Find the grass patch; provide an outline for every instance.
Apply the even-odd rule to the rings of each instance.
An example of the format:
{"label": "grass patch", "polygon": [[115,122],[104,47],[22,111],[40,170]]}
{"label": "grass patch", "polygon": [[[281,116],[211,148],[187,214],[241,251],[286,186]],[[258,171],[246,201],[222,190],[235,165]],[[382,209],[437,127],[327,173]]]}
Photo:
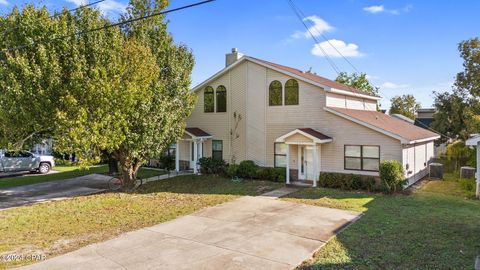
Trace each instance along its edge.
{"label": "grass patch", "polygon": [[[34,174],[30,174],[22,175],[14,177],[0,178],[0,188],[6,188],[39,183],[51,181],[62,180],[86,175],[96,173],[107,173],[108,169],[107,165],[102,165],[92,166],[87,169],[80,168],[79,166],[55,166],[53,169],[59,173],[46,174],[44,175]],[[159,175],[165,174],[165,171],[151,169],[143,167],[139,170],[138,177],[143,178],[147,178]]]}
{"label": "grass patch", "polygon": [[305,189],[290,195],[286,200],[300,202],[315,205],[363,212],[364,216],[349,226],[324,246],[320,251],[316,253],[313,260],[304,263],[300,268],[305,269],[472,269],[476,256],[480,254],[480,201],[466,200],[459,183],[447,181],[431,181],[415,190],[409,195],[388,195],[342,191],[327,189]]}
{"label": "grass patch", "polygon": [[6,188],[25,185],[34,184],[38,183],[51,181],[60,180],[81,176],[94,173],[104,173],[108,172],[108,167],[105,165],[100,165],[98,166],[93,166],[88,169],[82,169],[77,166],[55,166],[52,170],[59,171],[58,173],[47,174],[43,175],[33,174],[28,174],[21,176],[2,178],[0,178],[0,188]]}
{"label": "grass patch", "polygon": [[[0,211],[0,234],[2,238],[0,245],[0,254],[31,254],[35,252],[45,254],[47,258],[74,250],[91,243],[102,241],[113,238],[119,234],[173,219],[179,216],[185,215],[206,207],[232,200],[242,195],[257,195],[284,185],[280,183],[257,181],[246,181],[242,183],[235,183],[228,179],[219,177],[201,176],[180,176],[170,179],[148,183],[135,193],[109,193],[75,198],[67,200],[34,205]],[[30,262],[0,262],[0,269]]]}

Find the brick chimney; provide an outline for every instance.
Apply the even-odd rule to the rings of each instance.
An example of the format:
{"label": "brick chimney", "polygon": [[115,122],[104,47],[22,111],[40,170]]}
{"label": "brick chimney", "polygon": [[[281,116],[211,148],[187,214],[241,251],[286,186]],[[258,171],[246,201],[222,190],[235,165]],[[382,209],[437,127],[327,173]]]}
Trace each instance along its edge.
{"label": "brick chimney", "polygon": [[234,63],[238,60],[244,55],[240,53],[239,53],[237,48],[232,48],[231,53],[226,54],[225,68],[226,67],[227,67]]}

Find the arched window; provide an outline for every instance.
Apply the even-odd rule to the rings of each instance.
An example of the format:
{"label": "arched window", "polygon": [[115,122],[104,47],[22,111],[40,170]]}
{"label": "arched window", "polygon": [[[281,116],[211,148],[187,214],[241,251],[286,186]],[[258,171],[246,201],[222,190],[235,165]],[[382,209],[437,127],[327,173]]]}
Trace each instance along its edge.
{"label": "arched window", "polygon": [[207,86],[204,91],[204,111],[205,113],[214,112],[214,90],[211,86]]}
{"label": "arched window", "polygon": [[226,112],[227,108],[227,97],[226,88],[222,85],[221,85],[217,87],[216,92],[216,111],[219,112]]}
{"label": "arched window", "polygon": [[281,106],[282,104],[282,83],[276,80],[270,83],[269,90],[269,105],[272,106]]}
{"label": "arched window", "polygon": [[285,84],[285,105],[298,105],[299,103],[299,86],[297,81],[293,79],[289,79]]}

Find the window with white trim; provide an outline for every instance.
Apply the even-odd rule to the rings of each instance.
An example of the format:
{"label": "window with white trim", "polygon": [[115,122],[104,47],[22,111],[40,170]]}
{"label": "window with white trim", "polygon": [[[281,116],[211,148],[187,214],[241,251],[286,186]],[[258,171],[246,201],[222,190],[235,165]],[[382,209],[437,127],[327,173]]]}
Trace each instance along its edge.
{"label": "window with white trim", "polygon": [[275,143],[274,146],[274,167],[286,167],[286,161],[287,163],[286,157],[287,145],[284,143]]}
{"label": "window with white trim", "polygon": [[375,171],[379,171],[380,157],[380,146],[368,145],[344,145],[344,169],[347,170]]}

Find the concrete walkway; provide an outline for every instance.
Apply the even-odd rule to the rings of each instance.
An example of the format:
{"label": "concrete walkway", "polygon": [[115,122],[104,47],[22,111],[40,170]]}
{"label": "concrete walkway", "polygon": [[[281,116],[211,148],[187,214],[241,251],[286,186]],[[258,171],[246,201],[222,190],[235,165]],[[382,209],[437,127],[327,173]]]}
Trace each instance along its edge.
{"label": "concrete walkway", "polygon": [[24,269],[164,269],[292,269],[307,259],[345,226],[359,217],[358,213],[293,203],[269,198],[265,196],[254,197],[246,196],[233,201],[205,209],[183,217],[151,227],[124,234],[114,239],[82,248],[76,251],[22,268]]}

